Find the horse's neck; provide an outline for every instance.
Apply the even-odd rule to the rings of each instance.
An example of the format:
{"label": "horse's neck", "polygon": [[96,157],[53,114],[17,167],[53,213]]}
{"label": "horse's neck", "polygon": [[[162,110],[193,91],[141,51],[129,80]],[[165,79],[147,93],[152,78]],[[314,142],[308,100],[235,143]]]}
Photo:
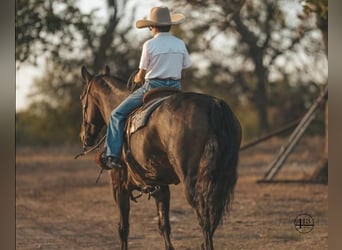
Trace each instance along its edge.
{"label": "horse's neck", "polygon": [[113,88],[111,93],[113,93],[111,95],[107,95],[102,98],[101,111],[103,118],[106,124],[108,125],[111,113],[112,113],[113,109],[114,109],[131,93],[127,90],[123,90],[115,89]]}

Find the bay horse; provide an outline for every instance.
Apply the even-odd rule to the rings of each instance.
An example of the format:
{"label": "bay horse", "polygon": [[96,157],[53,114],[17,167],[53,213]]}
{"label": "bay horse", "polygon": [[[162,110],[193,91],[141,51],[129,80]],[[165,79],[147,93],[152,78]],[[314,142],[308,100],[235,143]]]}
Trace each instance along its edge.
{"label": "bay horse", "polygon": [[[159,232],[163,236],[166,250],[174,249],[170,239],[171,228],[169,219],[170,193],[169,185],[181,183],[186,199],[194,211],[203,234],[202,249],[209,250],[213,249],[213,235],[222,217],[229,207],[237,180],[237,169],[242,132],[239,121],[230,108],[225,102],[209,95],[187,92],[179,92],[168,97],[152,113],[146,126],[133,134],[130,139],[130,151],[137,163],[143,169],[145,174],[137,173],[123,155],[124,168],[109,170],[113,194],[120,213],[119,232],[122,250],[126,250],[128,246],[130,200],[134,191],[143,189],[154,188],[150,194],[155,200],[159,218]],[[83,120],[80,135],[84,148],[94,145],[101,130],[108,123],[111,111],[125,99],[130,93],[123,80],[110,75],[110,70],[107,65],[103,73],[92,76],[84,65],[81,70],[83,81],[83,93],[81,97],[83,113]],[[98,165],[102,163],[98,160],[101,149],[96,157]]]}

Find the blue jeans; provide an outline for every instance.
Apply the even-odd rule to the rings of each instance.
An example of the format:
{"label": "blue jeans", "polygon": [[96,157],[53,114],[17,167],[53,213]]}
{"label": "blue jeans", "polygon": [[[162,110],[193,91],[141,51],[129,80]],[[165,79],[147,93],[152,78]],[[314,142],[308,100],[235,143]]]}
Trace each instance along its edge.
{"label": "blue jeans", "polygon": [[174,80],[168,79],[164,80],[158,79],[152,79],[150,80],[146,80],[145,84],[140,88],[135,91],[130,95],[117,107],[112,111],[107,129],[107,135],[105,143],[105,150],[104,152],[105,156],[119,157],[120,159],[122,150],[124,134],[124,129],[127,117],[131,112],[137,108],[142,105],[142,100],[145,93],[151,89],[158,87],[173,87],[181,90],[181,85],[179,80]]}

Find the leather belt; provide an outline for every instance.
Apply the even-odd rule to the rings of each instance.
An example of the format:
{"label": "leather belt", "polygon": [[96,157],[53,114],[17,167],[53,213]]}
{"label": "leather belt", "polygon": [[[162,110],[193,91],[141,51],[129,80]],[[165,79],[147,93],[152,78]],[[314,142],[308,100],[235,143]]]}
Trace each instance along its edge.
{"label": "leather belt", "polygon": [[177,81],[181,79],[166,78],[152,78],[147,80],[170,80]]}

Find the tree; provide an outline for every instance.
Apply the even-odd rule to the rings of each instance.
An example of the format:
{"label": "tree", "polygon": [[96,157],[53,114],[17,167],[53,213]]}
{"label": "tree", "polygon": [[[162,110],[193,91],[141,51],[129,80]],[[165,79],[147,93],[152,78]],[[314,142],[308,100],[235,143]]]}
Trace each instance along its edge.
{"label": "tree", "polygon": [[75,52],[75,48],[82,48],[82,38],[74,33],[83,34],[89,33],[92,23],[92,14],[82,14],[79,8],[75,6],[75,0],[69,0],[47,1],[43,0],[18,0],[16,3],[16,57],[17,67],[24,63],[37,65],[37,58],[43,55],[58,60],[61,56]]}
{"label": "tree", "polygon": [[[183,13],[187,13],[187,23],[173,27],[173,32],[184,39],[189,48],[194,63],[192,69],[184,81],[185,90],[205,92],[227,100],[239,114],[244,126],[246,138],[259,135],[273,126],[280,126],[294,115],[293,109],[299,114],[312,99],[312,94],[320,90],[308,71],[314,71],[308,67],[312,62],[319,61],[321,46],[312,34],[318,30],[309,23],[298,27],[288,24],[277,1],[243,0],[220,0],[200,1],[184,0],[171,3],[170,7],[181,8]],[[74,0],[63,0],[53,1],[33,0],[25,1],[19,0],[17,4],[16,31],[16,51],[17,67],[27,63],[33,63],[43,58],[46,66],[44,78],[36,82],[34,98],[35,102],[29,109],[34,114],[45,112],[58,116],[64,112],[51,112],[51,110],[66,110],[78,118],[69,122],[80,125],[80,115],[79,96],[82,86],[79,75],[80,68],[84,64],[94,72],[101,70],[106,64],[110,66],[112,72],[126,79],[137,66],[144,37],[139,40],[136,34],[131,31],[134,22],[136,7],[123,0],[106,0],[106,17],[99,22],[95,10],[87,14],[82,13]],[[303,51],[309,58],[308,63],[297,55]],[[303,98],[299,101],[289,102],[288,98]],[[272,119],[276,114],[282,112],[281,119]],[[278,106],[283,99],[289,105]]]}
{"label": "tree", "polygon": [[[100,71],[106,64],[113,65],[120,65],[120,67],[114,67],[112,71],[118,73],[122,76],[127,78],[131,71],[130,67],[136,67],[138,58],[137,54],[139,49],[133,47],[127,41],[129,37],[129,31],[132,26],[130,20],[124,20],[127,1],[107,0],[107,6],[108,18],[98,23],[93,10],[90,14],[82,13],[74,0],[45,1],[37,0],[21,1],[17,2],[16,35],[16,50],[17,68],[24,64],[36,64],[38,59],[44,58],[44,69],[45,73],[41,79],[36,79],[31,97],[35,100],[26,112],[17,114],[19,124],[17,129],[23,129],[25,124],[33,121],[32,117],[36,117],[36,129],[45,128],[46,137],[50,136],[52,141],[65,142],[78,137],[78,133],[81,122],[81,109],[79,99],[82,88],[82,83],[80,79],[80,67],[85,64],[95,72]],[[55,135],[62,127],[65,131],[56,140]],[[35,136],[35,140],[44,142],[46,140],[41,136]],[[26,133],[18,133],[23,137]]]}
{"label": "tree", "polygon": [[270,127],[269,114],[270,105],[274,103],[273,96],[278,84],[287,84],[289,89],[298,84],[306,86],[307,92],[315,93],[320,89],[315,86],[316,79],[310,78],[306,72],[311,70],[311,61],[297,58],[304,53],[314,61],[313,57],[318,57],[321,52],[320,41],[313,35],[317,30],[311,23],[302,24],[298,27],[287,22],[283,9],[279,2],[270,0],[264,1],[255,0],[249,1],[234,0],[230,1],[193,1],[189,0],[180,2],[183,9],[191,3],[190,23],[187,27],[192,54],[199,52],[198,57],[201,62],[207,61],[207,67],[201,67],[199,75],[207,81],[211,80],[210,85],[218,86],[223,90],[231,92],[230,100],[237,96],[241,104],[249,102],[255,107],[258,115],[258,122],[259,134],[268,131]]}

